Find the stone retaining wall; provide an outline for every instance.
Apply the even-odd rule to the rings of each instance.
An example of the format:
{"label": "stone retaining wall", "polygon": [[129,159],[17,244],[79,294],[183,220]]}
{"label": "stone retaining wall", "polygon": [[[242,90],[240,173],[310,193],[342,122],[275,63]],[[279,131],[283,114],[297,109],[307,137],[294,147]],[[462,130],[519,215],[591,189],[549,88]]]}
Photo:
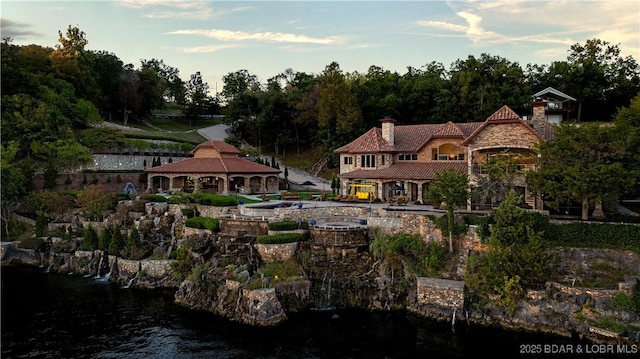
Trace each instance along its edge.
{"label": "stone retaining wall", "polygon": [[171,273],[171,264],[175,260],[144,260],[140,262],[140,270],[144,272],[148,277],[155,279],[163,278]]}
{"label": "stone retaining wall", "polygon": [[268,234],[268,222],[265,220],[247,220],[243,219],[223,218],[219,218],[220,232],[222,233],[229,234],[235,236],[242,236],[247,234],[256,236]]}
{"label": "stone retaining wall", "polygon": [[450,309],[453,311],[463,311],[465,299],[464,290],[465,285],[463,281],[456,281],[443,279],[419,277],[417,280],[417,302],[420,304],[426,304]]}
{"label": "stone retaining wall", "polygon": [[268,262],[285,261],[289,259],[294,256],[298,247],[298,242],[291,242],[293,243],[271,244],[266,244],[256,243],[255,246],[261,257],[263,261]]}
{"label": "stone retaining wall", "polygon": [[335,229],[313,228],[309,228],[309,239],[312,244],[327,247],[336,247],[353,248],[365,246],[369,244],[367,228],[347,229]]}

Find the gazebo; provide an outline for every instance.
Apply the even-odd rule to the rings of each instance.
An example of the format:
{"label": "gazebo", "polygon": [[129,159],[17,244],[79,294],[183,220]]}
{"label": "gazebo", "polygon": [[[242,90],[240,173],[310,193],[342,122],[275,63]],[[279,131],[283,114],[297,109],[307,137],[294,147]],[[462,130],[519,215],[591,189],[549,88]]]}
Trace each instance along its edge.
{"label": "gazebo", "polygon": [[145,171],[148,175],[147,182],[148,191],[155,192],[194,192],[198,191],[228,195],[233,193],[237,194],[274,193],[278,191],[280,170],[254,162],[240,156],[240,151],[232,145],[222,141],[210,140],[199,145],[192,151],[193,157],[167,164],[149,168]]}

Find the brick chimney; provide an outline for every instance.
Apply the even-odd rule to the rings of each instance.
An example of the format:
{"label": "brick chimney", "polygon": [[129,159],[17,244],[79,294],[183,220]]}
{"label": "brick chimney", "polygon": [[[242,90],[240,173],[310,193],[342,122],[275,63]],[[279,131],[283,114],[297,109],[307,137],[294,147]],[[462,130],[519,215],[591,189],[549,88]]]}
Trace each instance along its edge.
{"label": "brick chimney", "polygon": [[383,137],[389,144],[394,145],[394,123],[397,121],[388,117],[384,117],[386,118],[380,120],[382,124],[382,135]]}

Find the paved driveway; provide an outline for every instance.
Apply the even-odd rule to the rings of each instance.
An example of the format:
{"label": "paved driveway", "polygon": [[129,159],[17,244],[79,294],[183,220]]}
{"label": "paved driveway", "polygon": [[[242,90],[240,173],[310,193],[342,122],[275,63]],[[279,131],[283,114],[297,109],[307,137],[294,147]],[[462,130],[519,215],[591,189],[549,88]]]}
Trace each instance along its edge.
{"label": "paved driveway", "polygon": [[204,137],[210,140],[218,140],[223,141],[231,135],[231,131],[230,127],[224,124],[220,124],[204,128],[198,129],[198,133]]}

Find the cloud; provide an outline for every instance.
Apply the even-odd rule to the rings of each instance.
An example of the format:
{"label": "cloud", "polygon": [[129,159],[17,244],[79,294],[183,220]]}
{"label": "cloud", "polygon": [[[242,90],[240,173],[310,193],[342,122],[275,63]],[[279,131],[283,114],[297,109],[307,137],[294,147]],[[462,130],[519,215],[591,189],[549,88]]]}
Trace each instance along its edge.
{"label": "cloud", "polygon": [[3,39],[8,38],[15,40],[24,39],[36,36],[39,37],[44,35],[29,29],[33,26],[28,24],[20,23],[10,20],[2,18],[0,21],[0,30]]}
{"label": "cloud", "polygon": [[320,44],[327,45],[332,44],[343,43],[346,38],[339,36],[333,36],[316,38],[303,35],[275,32],[258,32],[250,33],[250,32],[213,29],[208,30],[202,29],[195,29],[191,30],[178,30],[166,33],[170,35],[193,35],[211,38],[222,41],[247,41],[270,42],[297,43]]}
{"label": "cloud", "polygon": [[591,2],[561,1],[524,1],[500,0],[498,1],[452,1],[447,3],[457,17],[465,23],[457,23],[452,21],[424,20],[416,22],[418,26],[442,31],[435,34],[424,34],[428,36],[459,36],[463,34],[476,46],[508,42],[515,45],[527,43],[558,45],[572,45],[590,38],[597,38],[617,44],[623,39],[637,44],[640,10],[634,1],[595,1]]}
{"label": "cloud", "polygon": [[148,12],[143,15],[143,17],[153,19],[189,19],[204,20],[223,17],[228,14],[238,12],[245,11],[252,8],[247,6],[238,7],[222,10],[215,10],[210,6],[215,3],[211,1],[194,1],[172,0],[123,0],[116,3],[122,6],[138,9],[148,9]]}
{"label": "cloud", "polygon": [[187,48],[183,49],[184,54],[185,53],[209,53],[216,52],[227,49],[232,48],[238,48],[242,46],[235,44],[226,44],[224,45],[214,45],[194,47]]}

